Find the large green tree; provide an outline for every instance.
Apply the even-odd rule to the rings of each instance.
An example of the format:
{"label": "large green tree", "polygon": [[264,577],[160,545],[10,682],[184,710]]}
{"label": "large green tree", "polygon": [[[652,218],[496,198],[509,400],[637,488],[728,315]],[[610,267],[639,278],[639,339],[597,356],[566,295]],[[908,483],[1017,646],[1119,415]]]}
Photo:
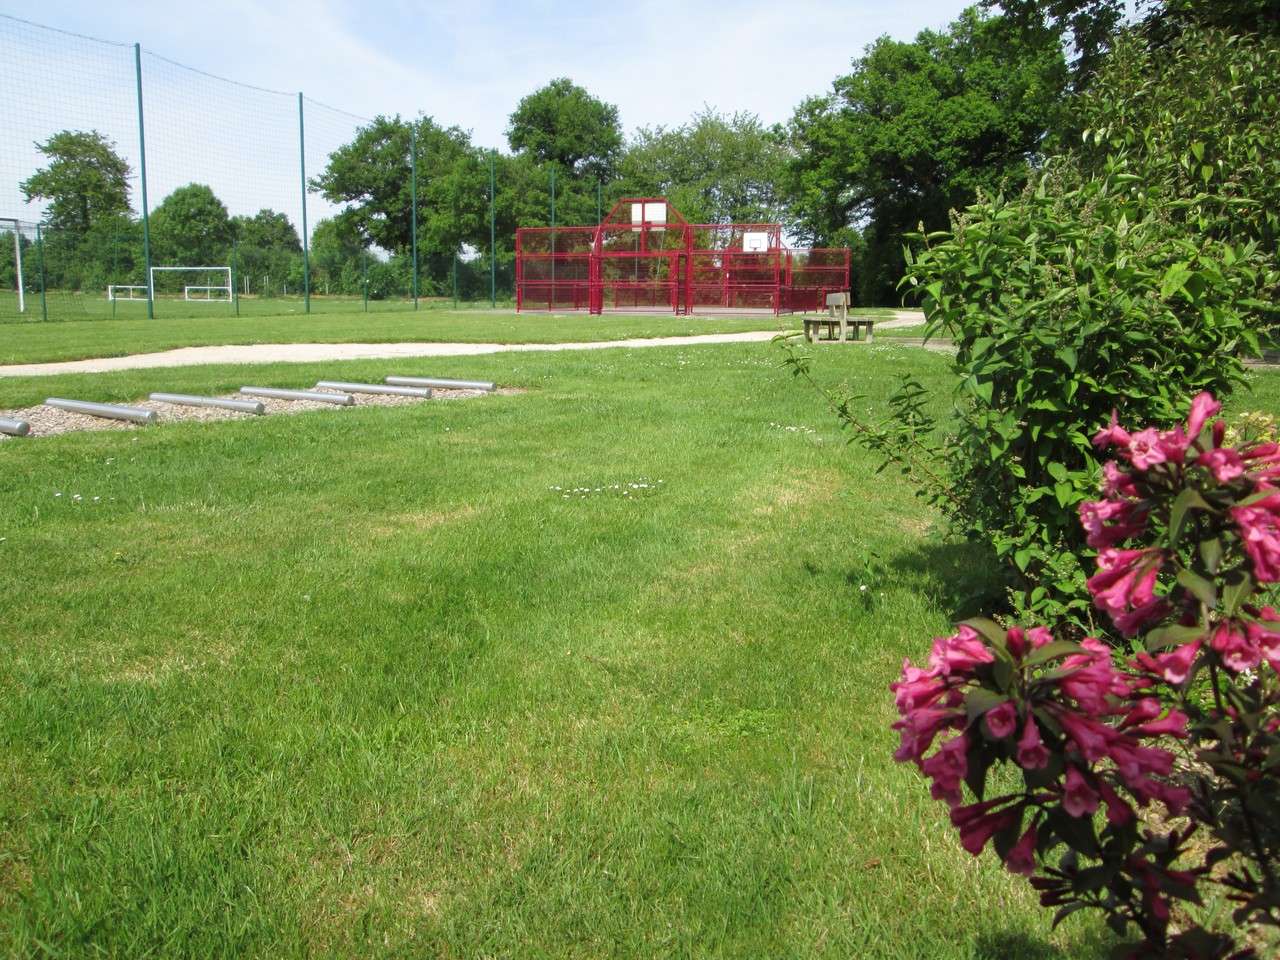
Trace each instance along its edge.
{"label": "large green tree", "polygon": [[425,116],[409,122],[398,117],[380,117],[358,131],[355,139],[332,153],[325,171],[310,184],[328,200],[348,207],[336,216],[345,230],[352,231],[365,242],[406,257],[411,253],[414,237],[413,195],[416,187],[419,259],[433,256],[450,260],[468,245],[481,249],[488,248],[488,161],[483,152],[471,146],[469,134],[456,127],[442,128]]}
{"label": "large green tree", "polygon": [[21,183],[20,187],[29,203],[38,200],[50,201],[44,218],[51,227],[78,237],[85,235],[95,223],[131,213],[129,184],[130,166],[115,152],[115,144],[98,131],[78,132],[64,130],[55,134],[45,143],[36,145],[38,150],[50,160],[49,164]]}
{"label": "large green tree", "polygon": [[174,190],[150,213],[150,225],[153,266],[229,266],[233,231],[227,208],[207,185],[192,183]]}
{"label": "large green tree", "polygon": [[656,196],[668,198],[688,221],[698,223],[780,223],[784,213],[780,182],[790,154],[781,133],[765,128],[754,113],[738,113],[727,117],[705,107],[686,124],[674,129],[641,128],[619,162],[620,182],[614,190],[630,196]]}
{"label": "large green tree", "polygon": [[903,269],[902,238],[923,223],[928,231],[948,225],[948,211],[971,202],[981,192],[1018,189],[1064,99],[1067,82],[1066,61],[1056,33],[1044,27],[1011,34],[1006,25],[970,7],[945,32],[924,31],[910,44],[882,37],[854,62],[853,72],[836,80],[831,94],[806,100],[791,121],[790,140],[795,156],[787,172],[796,234],[819,245],[848,243],[851,230],[861,231],[867,250],[858,268],[860,296],[865,303],[892,303]]}
{"label": "large green tree", "polygon": [[511,149],[530,158],[537,164],[554,164],[572,178],[606,182],[614,177],[614,168],[623,147],[623,137],[617,107],[599,100],[567,78],[558,78],[522,99],[510,118],[507,136]]}

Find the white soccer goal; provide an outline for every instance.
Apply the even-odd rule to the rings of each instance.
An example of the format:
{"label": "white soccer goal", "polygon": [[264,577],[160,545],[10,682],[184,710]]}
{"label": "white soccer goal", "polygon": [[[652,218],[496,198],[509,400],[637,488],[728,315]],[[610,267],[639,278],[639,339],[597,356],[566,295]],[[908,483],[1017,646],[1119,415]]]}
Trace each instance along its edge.
{"label": "white soccer goal", "polygon": [[229,266],[209,267],[169,266],[165,267],[152,267],[150,271],[150,288],[152,298],[170,297],[176,298],[180,295],[185,300],[191,302],[229,302],[233,297],[231,270]]}
{"label": "white soccer goal", "polygon": [[108,285],[108,297],[109,301],[125,300],[130,301],[147,301],[148,286],[142,285]]}
{"label": "white soccer goal", "polygon": [[14,259],[16,274],[16,288],[18,308],[18,313],[25,313],[25,299],[23,275],[22,250],[20,223],[17,219],[0,219],[0,232],[10,230],[12,231],[14,247]]}

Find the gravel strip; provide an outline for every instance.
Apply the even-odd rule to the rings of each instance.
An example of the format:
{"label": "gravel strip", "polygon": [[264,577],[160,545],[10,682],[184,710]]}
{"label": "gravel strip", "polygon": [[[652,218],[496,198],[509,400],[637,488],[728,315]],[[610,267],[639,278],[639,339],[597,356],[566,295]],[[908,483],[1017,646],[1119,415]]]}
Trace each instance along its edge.
{"label": "gravel strip", "polygon": [[[126,430],[153,429],[166,423],[185,421],[215,421],[252,418],[257,415],[217,408],[190,406],[147,400],[122,405],[157,411],[159,419],[156,424],[149,426],[128,421],[89,416],[42,405],[14,410],[0,410],[0,417],[28,421],[31,430],[26,438],[0,434],[0,441],[16,440],[87,430]],[[355,407],[388,407],[486,396],[485,391],[436,389],[431,400],[391,395],[356,394]],[[264,416],[320,410],[339,412],[348,408],[317,401],[292,401],[253,397],[264,404]],[[242,394],[222,394],[227,399],[246,399]],[[522,391],[501,388],[498,393],[517,393]],[[337,393],[342,391],[320,389],[313,392]]]}

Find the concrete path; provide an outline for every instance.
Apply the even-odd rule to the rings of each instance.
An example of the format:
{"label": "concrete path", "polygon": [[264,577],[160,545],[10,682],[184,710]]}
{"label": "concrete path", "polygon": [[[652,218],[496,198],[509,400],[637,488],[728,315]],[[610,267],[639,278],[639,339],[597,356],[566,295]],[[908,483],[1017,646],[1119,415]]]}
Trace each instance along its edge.
{"label": "concrete path", "polygon": [[[457,356],[509,352],[581,350],[769,341],[778,334],[775,330],[749,332],[558,344],[433,343],[319,343],[235,345],[187,347],[154,353],[38,364],[14,364],[0,366],[0,376],[38,376],[65,373],[97,373],[128,369],[155,368],[213,364],[255,364],[285,362],[325,362],[341,360]],[[915,311],[895,311],[895,319],[878,322],[884,328],[923,322],[923,318]]]}

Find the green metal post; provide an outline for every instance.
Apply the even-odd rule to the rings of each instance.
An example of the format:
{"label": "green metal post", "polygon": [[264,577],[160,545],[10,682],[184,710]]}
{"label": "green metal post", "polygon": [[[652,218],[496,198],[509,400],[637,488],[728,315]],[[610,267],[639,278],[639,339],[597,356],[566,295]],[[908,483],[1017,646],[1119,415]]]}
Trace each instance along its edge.
{"label": "green metal post", "polygon": [[46,286],[46,282],[43,258],[43,253],[42,234],[40,225],[38,222],[36,226],[37,236],[36,244],[38,269],[40,277],[42,320],[47,322],[48,318],[47,311]]}
{"label": "green metal post", "polygon": [[369,289],[367,273],[367,265],[368,251],[366,249],[362,251],[362,280],[364,311],[367,313],[369,309]]}
{"label": "green metal post", "polygon": [[137,90],[140,161],[140,177],[144,239],[144,264],[146,271],[146,280],[148,304],[148,319],[154,319],[154,292],[151,281],[151,253],[149,227],[149,211],[147,195],[147,183],[142,76],[140,45],[135,42],[135,63]]}
{"label": "green metal post", "polygon": [[458,259],[456,253],[452,265],[452,281],[453,307],[456,311],[458,305],[457,282],[457,265]]}
{"label": "green metal post", "polygon": [[496,203],[494,166],[496,150],[491,147],[490,180],[490,215],[491,237],[490,257],[491,265],[491,306],[496,308],[496,248],[495,207]]}
{"label": "green metal post", "polygon": [[418,233],[417,220],[416,161],[417,157],[416,142],[416,121],[411,128],[411,199],[412,221],[412,287],[414,310],[418,310],[418,260],[417,245]]}
{"label": "green metal post", "polygon": [[[120,218],[118,215],[115,227],[112,279],[113,284],[119,280],[119,246]],[[111,299],[112,316],[116,316],[116,302],[114,296]]]}
{"label": "green metal post", "polygon": [[551,253],[550,278],[551,282],[550,289],[550,300],[548,304],[549,309],[554,308],[555,299],[556,235],[555,237],[556,215],[555,168],[554,163],[551,168],[551,179],[550,183],[551,193]]}
{"label": "green metal post", "polygon": [[238,248],[237,242],[233,237],[233,251],[232,282],[234,307],[236,317],[240,316],[239,301]]}
{"label": "green metal post", "polygon": [[298,98],[299,120],[300,154],[302,193],[302,241],[304,260],[304,291],[305,313],[310,314],[309,263],[309,244],[307,220],[307,198],[305,152],[303,94],[299,91]]}

